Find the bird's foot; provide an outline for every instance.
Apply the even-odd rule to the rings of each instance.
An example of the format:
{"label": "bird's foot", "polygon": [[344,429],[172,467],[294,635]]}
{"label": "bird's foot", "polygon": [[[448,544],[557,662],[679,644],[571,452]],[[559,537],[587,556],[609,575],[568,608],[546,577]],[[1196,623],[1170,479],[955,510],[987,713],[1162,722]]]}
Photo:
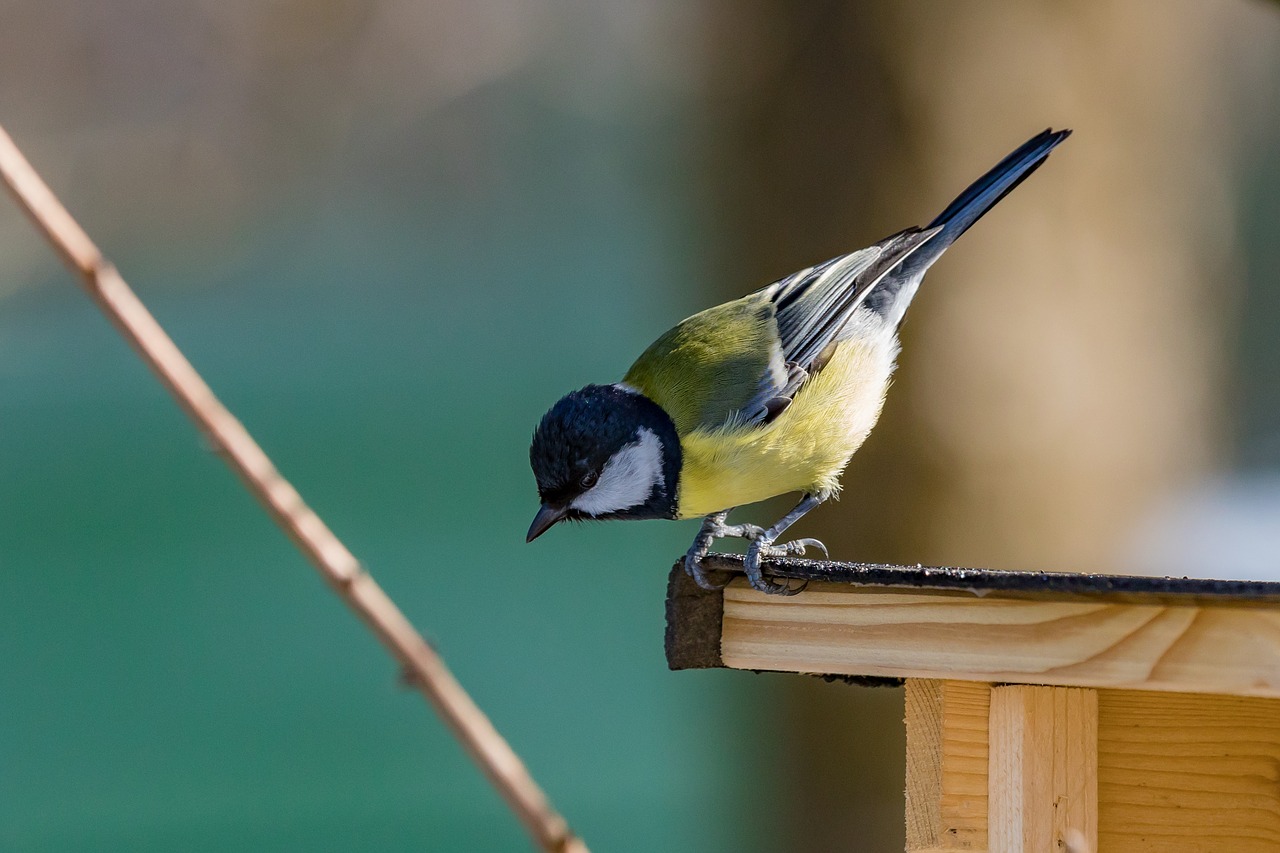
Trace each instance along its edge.
{"label": "bird's foot", "polygon": [[807,588],[807,581],[793,587],[789,582],[778,583],[764,576],[761,564],[765,557],[796,555],[803,555],[809,547],[820,549],[825,556],[829,556],[826,546],[818,540],[810,538],[799,539],[776,545],[763,535],[753,540],[744,559],[744,569],[749,583],[757,590],[764,593],[790,596],[797,594]]}
{"label": "bird's foot", "polygon": [[684,564],[686,572],[701,588],[712,591],[723,589],[725,584],[712,580],[709,572],[702,566],[702,562],[709,552],[714,540],[730,537],[754,541],[765,535],[765,529],[756,525],[748,524],[726,525],[728,510],[706,518],[698,535],[685,557]]}

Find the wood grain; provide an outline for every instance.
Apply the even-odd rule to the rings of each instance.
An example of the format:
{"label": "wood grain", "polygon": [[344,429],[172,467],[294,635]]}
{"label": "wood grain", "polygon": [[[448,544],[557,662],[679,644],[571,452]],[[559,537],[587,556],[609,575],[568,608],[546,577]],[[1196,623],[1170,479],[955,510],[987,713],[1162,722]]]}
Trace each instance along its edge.
{"label": "wood grain", "polygon": [[983,851],[987,845],[988,714],[990,687],[986,684],[928,679],[911,679],[906,682],[906,849],[912,853],[930,851]]}
{"label": "wood grain", "polygon": [[1097,848],[1098,815],[1097,768],[1098,695],[1092,689],[1010,685],[991,689],[989,727],[989,848],[992,853],[1066,850],[1069,845],[1091,851]]}
{"label": "wood grain", "polygon": [[1280,700],[1217,696],[1099,691],[1099,853],[1259,853],[1280,850]]}
{"label": "wood grain", "polygon": [[[1097,707],[1097,841],[1049,850],[1119,853],[1259,853],[1280,849],[1280,700],[1223,696],[1099,689]],[[913,853],[987,849],[988,755],[1009,757],[1007,746],[988,749],[988,694],[996,695],[994,715],[1007,714],[1008,688],[953,681],[910,679],[906,689],[907,761],[907,850]],[[1040,720],[1064,718],[1051,707],[1033,711]],[[995,817],[1001,806],[992,806],[993,837],[1006,819]],[[1079,728],[1067,718],[1066,729]]]}
{"label": "wood grain", "polygon": [[954,591],[894,591],[815,582],[802,594],[791,598],[759,594],[739,578],[725,589],[721,651],[725,666],[744,669],[1173,691],[1280,697],[1280,607],[1263,606],[1131,604],[1099,601],[985,597]]}

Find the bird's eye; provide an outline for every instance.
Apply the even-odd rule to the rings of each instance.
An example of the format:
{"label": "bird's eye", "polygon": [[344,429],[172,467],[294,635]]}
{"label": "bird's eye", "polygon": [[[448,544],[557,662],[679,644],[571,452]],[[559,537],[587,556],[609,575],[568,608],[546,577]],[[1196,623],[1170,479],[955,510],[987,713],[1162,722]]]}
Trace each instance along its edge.
{"label": "bird's eye", "polygon": [[586,490],[592,488],[597,483],[599,475],[595,472],[589,472],[581,478],[580,483],[581,489]]}

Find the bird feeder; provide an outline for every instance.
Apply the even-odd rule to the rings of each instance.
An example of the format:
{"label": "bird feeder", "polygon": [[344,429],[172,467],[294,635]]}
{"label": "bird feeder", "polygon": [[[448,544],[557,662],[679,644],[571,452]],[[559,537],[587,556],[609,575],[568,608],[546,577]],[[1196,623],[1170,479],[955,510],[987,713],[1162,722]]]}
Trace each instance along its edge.
{"label": "bird feeder", "polygon": [[671,669],[718,667],[869,679],[905,686],[906,849],[915,853],[954,851],[1069,853],[1280,850],[1280,583],[890,566],[782,559],[767,568],[776,577],[809,584],[794,597],[760,594],[739,577],[740,559],[716,554],[707,564],[732,579],[721,592],[703,591],[676,564],[668,584],[666,652]]}

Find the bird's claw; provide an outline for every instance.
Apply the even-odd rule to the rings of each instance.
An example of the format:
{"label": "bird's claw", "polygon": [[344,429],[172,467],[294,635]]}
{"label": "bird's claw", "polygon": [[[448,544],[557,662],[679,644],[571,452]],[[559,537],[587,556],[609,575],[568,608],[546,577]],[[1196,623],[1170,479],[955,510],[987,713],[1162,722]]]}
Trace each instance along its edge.
{"label": "bird's claw", "polygon": [[696,554],[696,549],[685,555],[684,566],[686,572],[700,588],[710,591],[718,591],[724,589],[725,583],[717,583],[711,579],[708,572],[702,565],[702,560],[706,555],[706,550]]}
{"label": "bird's claw", "polygon": [[793,588],[789,582],[778,583],[764,576],[761,565],[764,556],[779,556],[791,553],[804,553],[805,544],[816,547],[822,544],[816,540],[796,540],[776,546],[765,538],[758,538],[752,542],[744,558],[744,568],[748,581],[754,589],[767,594],[789,596],[795,595],[807,588],[807,581]]}
{"label": "bird's claw", "polygon": [[718,583],[712,580],[706,570],[702,569],[700,563],[692,567],[690,574],[699,587],[708,591],[718,591],[723,590],[727,583]]}
{"label": "bird's claw", "polygon": [[807,586],[807,581],[802,582],[800,585],[792,587],[789,581],[781,583],[774,582],[765,578],[761,578],[762,583],[757,589],[768,594],[773,594],[785,596],[793,596],[803,591]]}
{"label": "bird's claw", "polygon": [[786,542],[780,545],[770,545],[764,549],[764,556],[804,555],[807,548],[814,548],[820,550],[825,557],[829,557],[828,549],[822,541],[812,538],[803,538]]}

